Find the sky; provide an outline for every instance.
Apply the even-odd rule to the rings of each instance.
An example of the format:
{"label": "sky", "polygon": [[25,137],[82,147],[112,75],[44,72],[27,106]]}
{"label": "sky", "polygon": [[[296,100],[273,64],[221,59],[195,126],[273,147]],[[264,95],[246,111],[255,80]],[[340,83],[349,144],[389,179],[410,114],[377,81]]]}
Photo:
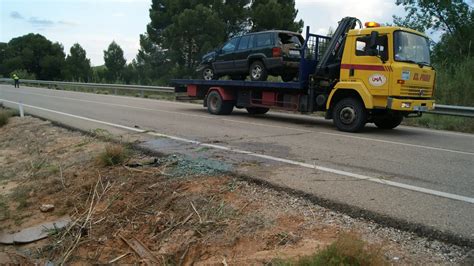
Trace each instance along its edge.
{"label": "sky", "polygon": [[[124,49],[124,55],[128,62],[135,58],[139,48],[139,35],[146,31],[146,26],[149,22],[149,10],[152,0],[0,0],[0,42],[7,42],[13,38],[30,33],[39,33],[52,41],[61,43],[67,55],[73,43],[79,43],[86,51],[93,66],[104,65],[103,52],[113,40]],[[382,23],[392,23],[392,14],[404,15],[403,8],[395,5],[395,0],[296,0],[296,7],[299,11],[297,19],[303,19],[306,26],[310,26],[313,33],[326,34],[329,28],[335,29],[339,20],[346,16],[353,16],[359,18],[363,23],[367,21],[376,21]]]}

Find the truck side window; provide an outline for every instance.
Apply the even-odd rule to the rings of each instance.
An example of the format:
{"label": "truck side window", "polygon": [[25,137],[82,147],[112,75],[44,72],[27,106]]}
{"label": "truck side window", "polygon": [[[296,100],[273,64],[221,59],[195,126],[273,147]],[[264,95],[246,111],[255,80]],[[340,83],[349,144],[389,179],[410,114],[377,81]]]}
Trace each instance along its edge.
{"label": "truck side window", "polygon": [[[370,56],[367,52],[368,44],[370,40],[370,36],[366,36],[364,37],[360,37],[356,39],[356,56]],[[388,40],[386,35],[382,35],[377,38],[377,50],[379,51],[379,55],[385,60],[388,60]]]}
{"label": "truck side window", "polygon": [[248,45],[249,47],[250,36],[243,36],[240,41],[238,48],[238,50],[244,50],[249,48]]}

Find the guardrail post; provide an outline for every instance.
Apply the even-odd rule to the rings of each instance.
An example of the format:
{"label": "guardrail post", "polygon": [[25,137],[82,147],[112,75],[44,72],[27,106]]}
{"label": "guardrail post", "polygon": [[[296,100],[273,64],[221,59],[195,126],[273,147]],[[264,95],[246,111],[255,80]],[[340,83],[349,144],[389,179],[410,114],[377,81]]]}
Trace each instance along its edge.
{"label": "guardrail post", "polygon": [[114,95],[117,95],[117,88],[114,88]]}
{"label": "guardrail post", "polygon": [[141,98],[144,98],[144,90],[141,90],[140,92]]}
{"label": "guardrail post", "polygon": [[24,111],[22,101],[19,101],[19,107],[20,117],[23,118],[24,116]]}

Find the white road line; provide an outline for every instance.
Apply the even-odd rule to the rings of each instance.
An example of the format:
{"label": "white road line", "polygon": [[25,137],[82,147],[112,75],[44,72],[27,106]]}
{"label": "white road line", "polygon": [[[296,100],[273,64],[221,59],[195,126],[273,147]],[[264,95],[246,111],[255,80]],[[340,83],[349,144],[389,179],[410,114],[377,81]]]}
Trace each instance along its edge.
{"label": "white road line", "polygon": [[[287,159],[252,152],[214,144],[204,143],[197,141],[170,135],[152,132],[146,132],[150,135],[169,138],[177,141],[228,151],[260,158],[284,163],[317,170],[358,179],[409,190],[423,193],[446,198],[474,204],[474,198],[449,193],[415,186],[397,182],[390,181],[359,174],[349,172],[326,167],[308,164]],[[26,107],[54,113],[66,116],[93,122],[106,125],[141,133],[145,133],[145,130],[139,129],[103,121],[80,116],[58,111],[40,107],[24,104],[22,104]],[[14,104],[19,104],[18,102],[4,100],[2,101]]]}
{"label": "white road line", "polygon": [[472,152],[468,152],[453,150],[441,148],[426,146],[414,144],[405,143],[401,143],[397,142],[378,139],[369,138],[365,137],[352,136],[344,134],[335,133],[323,132],[317,132],[320,134],[350,138],[363,140],[370,141],[385,143],[390,144],[400,145],[412,147],[428,149],[433,150],[449,152],[462,154],[469,155],[474,155],[474,153]]}
{"label": "white road line", "polygon": [[[313,133],[325,135],[329,135],[363,140],[366,141],[377,142],[389,144],[425,149],[468,155],[474,155],[474,153],[435,147],[392,141],[373,138],[361,137],[343,134],[334,133],[310,130],[300,129],[292,127],[269,125],[269,124],[235,120],[231,119],[223,118],[214,118],[219,120],[243,124],[246,124],[258,126],[293,130],[306,133]],[[209,116],[190,114],[179,112],[162,110],[149,108],[139,107],[129,105],[109,103],[89,100],[77,99],[67,97],[48,95],[33,93],[27,93],[14,91],[17,93],[28,95],[28,94],[46,97],[64,99],[83,102],[105,105],[121,107],[133,109],[149,111],[166,113],[175,114],[183,116],[197,117],[202,118],[209,119]]]}

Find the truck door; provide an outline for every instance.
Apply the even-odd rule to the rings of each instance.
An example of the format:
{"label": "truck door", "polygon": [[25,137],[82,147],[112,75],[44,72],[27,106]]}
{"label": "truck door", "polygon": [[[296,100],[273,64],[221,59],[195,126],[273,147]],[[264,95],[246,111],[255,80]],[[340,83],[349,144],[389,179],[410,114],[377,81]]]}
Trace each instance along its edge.
{"label": "truck door", "polygon": [[[363,83],[373,96],[388,96],[391,76],[391,68],[389,58],[388,35],[379,35],[377,38],[376,47],[378,55],[369,52],[370,35],[365,36],[355,36],[354,52],[352,54],[351,64],[348,65],[344,64],[343,68],[349,68],[349,78]],[[385,107],[385,103],[380,103],[380,107]],[[377,105],[377,101],[373,103]]]}
{"label": "truck door", "polygon": [[226,43],[223,46],[216,57],[216,59],[213,65],[214,69],[216,73],[220,73],[232,71],[234,67],[234,59],[235,53],[234,53],[237,47],[240,37],[238,37],[230,40]]}

